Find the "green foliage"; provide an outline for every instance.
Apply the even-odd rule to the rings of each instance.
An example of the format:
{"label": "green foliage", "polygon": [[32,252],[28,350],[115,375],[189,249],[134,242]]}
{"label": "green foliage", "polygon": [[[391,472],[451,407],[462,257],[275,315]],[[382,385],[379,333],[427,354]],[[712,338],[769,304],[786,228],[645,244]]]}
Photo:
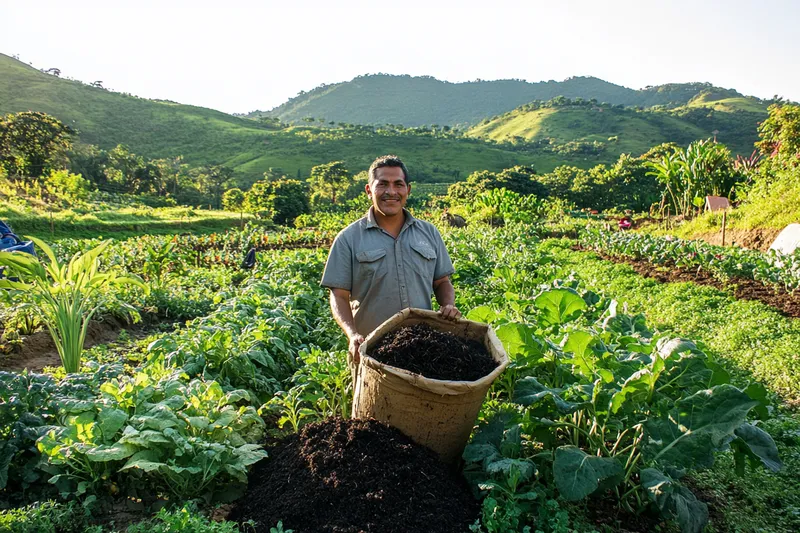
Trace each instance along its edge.
{"label": "green foliage", "polygon": [[0,117],[0,164],[8,174],[23,177],[38,177],[63,167],[65,152],[70,148],[74,131],[56,118],[41,112],[27,111]]}
{"label": "green foliage", "polygon": [[245,198],[245,194],[241,189],[234,187],[226,190],[222,197],[222,205],[225,210],[235,212],[244,210],[243,209]]}
{"label": "green foliage", "polygon": [[678,150],[664,155],[658,160],[646,163],[652,174],[664,188],[662,207],[671,207],[671,213],[690,217],[694,210],[694,199],[711,195],[733,198],[734,187],[741,178],[734,170],[729,150],[724,145],[708,140],[692,142],[685,151]]}
{"label": "green foliage", "polygon": [[274,214],[273,220],[278,224],[291,225],[298,216],[309,212],[309,201],[307,196],[306,187],[300,181],[288,179],[282,179],[273,182],[271,197]]}
{"label": "green foliage", "polygon": [[79,174],[72,174],[67,170],[53,170],[49,175],[45,177],[45,184],[50,188],[68,200],[84,200],[88,198],[90,190],[91,184]]}
{"label": "green foliage", "polygon": [[196,505],[188,504],[180,509],[169,511],[165,509],[160,510],[154,519],[145,521],[128,527],[125,533],[238,533],[242,531],[253,531],[255,525],[251,522],[244,523],[242,530],[236,522],[224,521],[220,522],[212,520],[200,514]]}
{"label": "green foliage", "polygon": [[[594,288],[614,294],[624,294],[632,309],[646,311],[649,318],[680,335],[692,338],[702,338],[709,348],[730,362],[731,366],[768,385],[770,389],[789,399],[800,397],[800,381],[792,369],[797,346],[800,341],[800,326],[793,320],[784,317],[765,305],[755,301],[738,301],[733,296],[710,287],[702,287],[689,284],[660,284],[637,275],[628,265],[617,265],[577,252],[572,252],[558,248],[557,259],[568,273],[573,272],[582,277],[594,279]],[[741,380],[743,388],[748,382]]]}
{"label": "green foliage", "polygon": [[782,104],[771,104],[768,110],[770,116],[759,125],[759,132],[760,140],[756,144],[762,154],[768,157],[779,165],[783,165],[790,168],[797,168],[800,164],[800,105],[786,103]]}
{"label": "green foliage", "polygon": [[73,503],[61,504],[54,501],[47,501],[28,506],[7,510],[0,510],[0,530],[9,533],[54,533],[67,532],[102,533],[100,528],[96,529],[89,526],[90,516],[86,511]]}
{"label": "green foliage", "polygon": [[334,161],[326,164],[314,166],[311,171],[308,181],[311,193],[311,203],[316,206],[329,200],[331,204],[336,205],[337,196],[347,189],[352,181],[352,178],[343,161]]}
{"label": "green foliage", "polygon": [[28,292],[34,299],[33,309],[47,328],[56,346],[64,368],[69,373],[78,372],[89,321],[102,306],[113,302],[128,310],[134,317],[139,316],[134,309],[116,298],[108,289],[123,285],[137,285],[147,292],[149,288],[138,277],[130,275],[124,276],[112,270],[101,274],[99,257],[110,242],[106,241],[84,254],[77,254],[65,265],[58,260],[49,246],[41,240],[33,238],[38,248],[46,254],[47,262],[20,252],[0,252],[0,264],[9,268],[10,272],[19,276],[21,281],[0,280],[0,288]]}

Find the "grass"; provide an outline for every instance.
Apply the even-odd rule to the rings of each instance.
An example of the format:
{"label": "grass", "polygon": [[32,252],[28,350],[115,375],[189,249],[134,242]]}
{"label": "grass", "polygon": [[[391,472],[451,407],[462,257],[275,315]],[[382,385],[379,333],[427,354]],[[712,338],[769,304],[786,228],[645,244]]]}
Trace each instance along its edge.
{"label": "grass", "polygon": [[0,207],[0,218],[10,225],[20,237],[24,235],[31,235],[47,240],[63,238],[93,238],[101,236],[119,238],[133,237],[144,234],[205,233],[221,231],[238,226],[253,216],[223,211],[199,210],[184,207],[164,208],[134,207],[115,209],[101,211],[90,208],[61,210],[49,213],[45,210],[7,206]]}

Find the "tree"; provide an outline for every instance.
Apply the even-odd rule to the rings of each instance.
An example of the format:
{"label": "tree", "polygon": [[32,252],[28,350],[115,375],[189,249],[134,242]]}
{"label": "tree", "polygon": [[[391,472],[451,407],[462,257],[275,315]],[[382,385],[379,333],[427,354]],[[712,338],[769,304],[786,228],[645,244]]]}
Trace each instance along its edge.
{"label": "tree", "polygon": [[195,174],[198,179],[198,184],[201,192],[212,197],[212,205],[216,208],[220,208],[222,193],[225,189],[226,184],[233,179],[234,169],[220,165],[208,165],[196,170]]}
{"label": "tree", "polygon": [[245,198],[245,194],[240,188],[233,188],[226,190],[222,197],[222,204],[224,209],[228,211],[241,211],[243,208]]}
{"label": "tree", "polygon": [[300,181],[288,179],[282,179],[272,183],[272,206],[274,214],[273,218],[274,222],[284,225],[292,224],[295,218],[299,215],[310,212],[309,201],[307,195],[306,186]]}
{"label": "tree", "polygon": [[271,198],[272,192],[272,184],[266,179],[255,182],[245,194],[243,206],[244,210],[257,215],[263,218],[273,218],[272,200]]}
{"label": "tree", "polygon": [[780,166],[796,167],[800,166],[800,105],[786,104],[773,104],[768,107],[769,117],[760,124],[758,129],[760,138],[756,145],[763,155],[769,157],[773,164]]}
{"label": "tree", "polygon": [[271,218],[278,224],[291,224],[297,216],[309,212],[309,202],[306,187],[301,181],[289,179],[282,179],[271,182],[266,179],[257,181],[245,195],[244,204],[244,209],[265,218]]}
{"label": "tree", "polygon": [[136,183],[137,179],[136,174],[138,169],[144,166],[144,162],[143,158],[131,152],[127,146],[120,144],[107,153],[108,159],[104,172],[108,188],[117,192],[134,192],[136,188]]}
{"label": "tree", "polygon": [[336,205],[336,200],[338,195],[347,188],[352,179],[350,174],[343,161],[336,161],[325,164],[314,166],[311,171],[311,175],[308,181],[311,191],[311,201],[315,204],[322,200],[330,200],[331,204]]}
{"label": "tree", "polygon": [[490,181],[488,188],[492,189],[499,188],[503,188],[523,195],[534,194],[541,197],[546,195],[546,188],[535,180],[536,171],[532,166],[519,165],[504,170],[498,174],[494,180]]}
{"label": "tree", "polygon": [[21,112],[0,117],[0,163],[6,170],[9,175],[18,176],[39,177],[53,170],[58,170],[66,167],[66,153],[72,145],[72,138],[76,133],[73,129],[51,116],[40,112]]}

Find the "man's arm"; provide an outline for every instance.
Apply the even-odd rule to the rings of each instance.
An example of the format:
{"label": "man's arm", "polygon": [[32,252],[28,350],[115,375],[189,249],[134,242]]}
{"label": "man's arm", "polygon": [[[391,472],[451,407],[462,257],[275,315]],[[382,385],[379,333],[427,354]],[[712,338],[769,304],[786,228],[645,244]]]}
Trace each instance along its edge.
{"label": "man's arm", "polygon": [[433,282],[433,288],[437,301],[440,306],[439,312],[443,317],[451,320],[455,320],[461,317],[461,313],[455,306],[455,291],[449,276],[445,276]]}
{"label": "man's arm", "polygon": [[349,353],[352,361],[358,364],[360,358],[358,351],[360,346],[364,339],[356,330],[350,302],[350,291],[338,288],[332,288],[330,291],[330,303],[332,314],[336,322],[347,336],[349,343]]}

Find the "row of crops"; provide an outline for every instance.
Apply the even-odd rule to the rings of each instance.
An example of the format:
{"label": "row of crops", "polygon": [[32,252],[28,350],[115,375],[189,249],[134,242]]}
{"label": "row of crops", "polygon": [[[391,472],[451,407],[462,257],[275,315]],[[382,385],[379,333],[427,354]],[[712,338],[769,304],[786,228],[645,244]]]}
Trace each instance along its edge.
{"label": "row of crops", "polygon": [[699,240],[685,240],[672,237],[664,237],[641,233],[609,231],[598,228],[587,228],[580,233],[579,238],[582,246],[607,254],[647,261],[653,263],[707,271],[722,281],[728,281],[734,278],[751,279],[772,287],[792,293],[800,288],[800,249],[789,255],[781,254],[771,251],[767,253],[736,247],[725,247],[712,245]]}
{"label": "row of crops", "polygon": [[[756,422],[769,415],[766,389],[755,383],[732,383],[728,371],[693,342],[654,331],[643,315],[630,315],[614,298],[591,290],[576,277],[559,277],[557,261],[525,225],[494,230],[475,228],[445,232],[445,239],[456,267],[457,304],[470,318],[493,324],[512,361],[483,406],[479,427],[464,454],[465,473],[483,499],[482,516],[472,529],[476,532],[563,531],[569,519],[562,510],[563,502],[612,500],[614,506],[635,514],[654,510],[687,532],[702,531],[709,511],[683,481],[694,472],[712,466],[719,452],[731,452],[740,473],[751,467],[777,471],[782,465],[772,438]],[[220,289],[214,310],[178,331],[159,335],[147,348],[145,363],[132,369],[86,361],[81,372],[59,380],[46,376],[0,372],[0,494],[16,498],[16,504],[53,497],[72,500],[97,514],[123,498],[141,505],[199,498],[207,502],[233,501],[242,494],[249,466],[266,456],[260,445],[265,434],[293,431],[313,420],[350,413],[350,376],[344,357],[345,344],[327,309],[326,294],[318,285],[326,253],[322,250],[262,251],[257,267],[244,279],[226,278],[230,286]],[[194,270],[189,259],[196,250],[166,236],[112,244],[105,254],[106,265],[142,275],[151,284],[167,287]],[[252,243],[252,236],[229,234],[221,240],[234,249]],[[87,245],[64,242],[61,254]]]}

